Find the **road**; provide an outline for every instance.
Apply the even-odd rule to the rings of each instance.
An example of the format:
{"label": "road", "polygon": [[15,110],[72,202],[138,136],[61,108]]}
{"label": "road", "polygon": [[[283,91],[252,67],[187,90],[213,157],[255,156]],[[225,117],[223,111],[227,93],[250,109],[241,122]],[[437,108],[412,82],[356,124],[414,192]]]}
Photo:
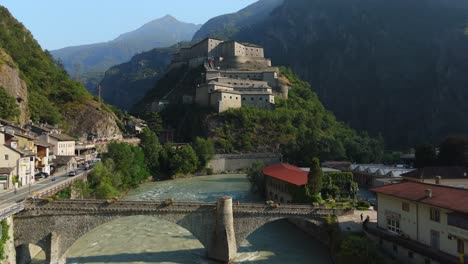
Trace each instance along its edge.
{"label": "road", "polygon": [[[66,173],[63,174],[51,176],[45,179],[42,179],[33,183],[34,184],[24,186],[18,189],[16,193],[12,190],[5,192],[0,194],[0,210],[12,204],[12,203],[19,202],[23,200],[34,192],[40,192],[44,190],[64,182],[71,179],[73,177],[68,177]],[[84,172],[81,170],[77,170],[77,175],[76,177],[80,175]],[[51,180],[55,178],[55,182]]]}

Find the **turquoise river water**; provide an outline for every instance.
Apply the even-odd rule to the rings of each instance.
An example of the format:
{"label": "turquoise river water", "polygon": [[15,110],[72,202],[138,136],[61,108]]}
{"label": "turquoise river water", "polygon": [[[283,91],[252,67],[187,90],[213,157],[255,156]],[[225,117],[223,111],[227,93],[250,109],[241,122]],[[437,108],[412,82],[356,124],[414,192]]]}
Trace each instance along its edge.
{"label": "turquoise river water", "polygon": [[[193,263],[197,264],[206,263],[214,263],[204,257],[204,249],[201,243],[185,229],[173,223],[161,220],[155,217],[139,216],[132,216],[113,221],[98,227],[80,238],[70,249],[67,256],[67,263]],[[239,241],[240,245],[239,253],[234,263],[260,263],[279,264],[289,263],[326,264],[331,263],[327,248],[285,220],[280,220],[265,225],[254,232],[244,241]],[[249,183],[244,175],[215,175],[144,184],[127,195],[126,200],[162,200],[170,197],[180,201],[215,201],[218,196],[227,195],[232,196],[234,201],[249,202],[261,201],[260,197],[252,194],[249,190]]]}

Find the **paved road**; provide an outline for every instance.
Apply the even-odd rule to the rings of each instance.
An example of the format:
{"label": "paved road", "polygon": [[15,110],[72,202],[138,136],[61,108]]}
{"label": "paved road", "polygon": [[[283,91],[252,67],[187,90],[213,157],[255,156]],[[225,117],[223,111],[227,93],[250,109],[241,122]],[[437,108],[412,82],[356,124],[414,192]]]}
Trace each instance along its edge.
{"label": "paved road", "polygon": [[[18,189],[16,193],[12,190],[7,191],[0,194],[0,209],[7,207],[13,203],[18,202],[24,200],[27,196],[32,195],[34,191],[39,192],[53,186],[61,183],[70,179],[72,177],[68,177],[66,173],[63,174],[51,176],[45,179],[42,179],[33,183],[34,184],[24,186]],[[77,176],[83,173],[82,169],[77,171]],[[51,180],[55,178],[55,182]]]}

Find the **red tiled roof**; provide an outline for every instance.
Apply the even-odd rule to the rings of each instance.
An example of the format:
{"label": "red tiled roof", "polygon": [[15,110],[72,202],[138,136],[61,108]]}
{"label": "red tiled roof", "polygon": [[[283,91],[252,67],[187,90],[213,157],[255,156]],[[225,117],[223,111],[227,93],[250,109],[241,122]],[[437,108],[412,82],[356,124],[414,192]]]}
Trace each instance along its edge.
{"label": "red tiled roof", "polygon": [[[396,184],[382,186],[370,189],[371,191],[405,199],[452,210],[465,213],[468,213],[468,190],[446,186],[414,182],[404,182]],[[432,197],[430,198],[426,196],[426,189],[432,189]]]}
{"label": "red tiled roof", "polygon": [[287,164],[275,164],[271,165],[263,167],[263,174],[285,182],[287,182],[298,186],[306,184],[308,180],[307,176],[307,172],[306,172],[295,166]]}

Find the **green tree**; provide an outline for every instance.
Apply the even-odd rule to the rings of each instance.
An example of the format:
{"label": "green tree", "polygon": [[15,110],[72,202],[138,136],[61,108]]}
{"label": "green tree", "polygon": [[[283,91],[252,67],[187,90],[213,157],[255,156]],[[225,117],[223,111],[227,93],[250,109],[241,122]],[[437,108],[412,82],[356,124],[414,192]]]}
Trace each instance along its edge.
{"label": "green tree", "polygon": [[192,173],[196,171],[199,165],[198,158],[193,148],[189,145],[177,149],[171,158],[170,166],[171,170],[174,174],[187,174]]}
{"label": "green tree", "polygon": [[160,152],[162,151],[162,147],[156,134],[148,128],[144,128],[140,136],[140,147],[143,152],[145,157],[145,161],[148,168],[154,177],[159,172],[160,168],[159,160]]}
{"label": "green tree", "polygon": [[308,174],[308,186],[312,194],[318,194],[321,192],[322,188],[322,180],[323,174],[320,166],[320,162],[318,158],[314,157],[312,160],[312,162],[309,173]]}
{"label": "green tree", "polygon": [[163,122],[161,116],[156,112],[147,112],[143,117],[143,118],[146,122],[149,129],[155,133],[158,134],[162,131],[163,126]]}
{"label": "green tree", "polygon": [[247,175],[246,175],[251,185],[251,189],[253,193],[258,193],[263,196],[265,196],[266,195],[265,190],[265,177],[262,170],[264,166],[264,164],[260,162],[255,162],[247,171]]}
{"label": "green tree", "polygon": [[20,115],[20,111],[17,103],[14,97],[9,95],[4,87],[0,86],[0,118],[9,120],[14,121],[16,121],[17,117]]}
{"label": "green tree", "polygon": [[208,163],[213,157],[215,153],[215,149],[213,141],[210,139],[207,140],[199,137],[197,137],[194,142],[193,144],[193,148],[196,153],[199,160],[199,168],[197,169],[204,169]]}
{"label": "green tree", "polygon": [[338,264],[367,264],[382,263],[386,263],[384,259],[380,256],[376,247],[374,243],[370,242],[365,236],[351,235],[344,239],[341,243],[339,248],[338,259]]}
{"label": "green tree", "polygon": [[463,136],[452,136],[448,137],[441,142],[440,147],[438,159],[439,164],[443,166],[468,166],[468,138]]}
{"label": "green tree", "polygon": [[417,168],[421,168],[429,166],[435,166],[437,161],[436,150],[434,146],[430,144],[422,144],[415,147],[415,162],[414,166]]}

